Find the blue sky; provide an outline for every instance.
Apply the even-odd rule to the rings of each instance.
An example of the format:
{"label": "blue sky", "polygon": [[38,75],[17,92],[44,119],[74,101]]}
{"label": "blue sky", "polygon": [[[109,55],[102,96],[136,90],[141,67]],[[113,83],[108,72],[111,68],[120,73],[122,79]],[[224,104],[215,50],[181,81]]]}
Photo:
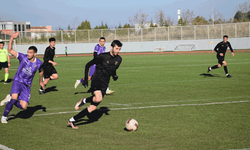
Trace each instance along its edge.
{"label": "blue sky", "polygon": [[234,17],[234,15],[237,11],[236,6],[250,0],[152,0],[148,1],[144,0],[128,0],[124,1],[116,0],[90,0],[88,1],[78,0],[13,0],[6,0],[1,3],[0,16],[2,21],[10,20],[15,21],[24,21],[31,22],[31,26],[39,26],[52,25],[52,29],[58,29],[59,26],[66,29],[68,25],[73,26],[75,18],[77,18],[78,25],[79,24],[86,19],[91,22],[91,27],[93,28],[97,25],[101,25],[101,21],[106,22],[110,27],[114,27],[119,25],[120,21],[122,25],[129,22],[129,16],[133,16],[137,11],[141,10],[149,15],[148,20],[154,19],[155,11],[162,9],[166,16],[170,16],[172,18],[177,22],[177,9],[185,10],[189,9],[194,11],[195,16],[201,15],[208,19],[211,17],[212,4],[214,4],[215,9],[219,10],[220,13],[223,14],[223,18],[227,20]]}

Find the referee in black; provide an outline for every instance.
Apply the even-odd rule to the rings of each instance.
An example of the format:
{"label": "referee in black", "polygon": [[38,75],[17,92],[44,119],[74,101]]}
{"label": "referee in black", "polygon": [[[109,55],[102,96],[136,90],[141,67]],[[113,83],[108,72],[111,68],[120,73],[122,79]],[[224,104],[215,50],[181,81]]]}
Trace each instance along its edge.
{"label": "referee in black", "polygon": [[[52,37],[49,39],[49,43],[50,45],[46,48],[43,59],[44,60],[43,67],[42,66],[44,73],[44,80],[43,82],[45,86],[47,85],[50,80],[54,80],[58,79],[58,75],[56,69],[53,67],[57,65],[57,63],[52,59],[54,59],[55,51],[55,45],[56,39]],[[42,87],[39,90],[39,94],[45,94],[45,92]]]}
{"label": "referee in black", "polygon": [[121,51],[122,43],[118,40],[114,40],[111,44],[111,51],[109,52],[103,53],[97,56],[92,60],[86,64],[85,69],[85,75],[83,83],[82,83],[85,88],[88,86],[88,75],[89,69],[92,65],[96,64],[96,70],[92,76],[91,79],[91,87],[89,91],[92,92],[92,96],[88,98],[83,98],[75,105],[75,109],[77,110],[83,105],[86,103],[90,103],[90,106],[83,110],[79,113],[73,117],[68,120],[68,125],[69,125],[74,129],[78,129],[74,122],[85,116],[89,114],[95,110],[102,100],[105,94],[110,81],[110,77],[112,76],[112,77],[115,82],[118,78],[116,71],[119,67],[122,61],[122,58],[117,54]]}
{"label": "referee in black", "polygon": [[228,42],[228,36],[226,35],[224,36],[223,37],[223,41],[217,44],[215,48],[214,49],[215,52],[217,52],[218,65],[216,65],[212,67],[208,67],[207,73],[209,73],[212,69],[216,69],[222,67],[220,66],[224,65],[224,70],[226,74],[226,77],[230,78],[233,76],[229,75],[227,67],[227,64],[225,60],[225,55],[228,48],[229,47],[231,51],[233,57],[234,55],[233,50],[231,46],[230,42]]}

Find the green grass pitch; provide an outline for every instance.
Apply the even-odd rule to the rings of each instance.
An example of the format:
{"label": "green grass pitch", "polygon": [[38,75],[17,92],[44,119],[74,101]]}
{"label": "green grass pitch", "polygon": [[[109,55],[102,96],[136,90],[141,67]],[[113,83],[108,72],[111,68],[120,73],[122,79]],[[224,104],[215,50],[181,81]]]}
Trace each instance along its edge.
{"label": "green grass pitch", "polygon": [[[234,77],[226,78],[223,68],[211,71],[212,76],[199,75],[207,72],[207,67],[217,64],[215,53],[185,54],[126,55],[122,56],[123,61],[117,72],[119,79],[115,82],[111,79],[110,88],[116,92],[109,96],[105,96],[99,107],[107,107],[110,111],[105,113],[104,109],[98,111],[89,118],[99,118],[98,121],[88,121],[88,116],[83,118],[81,122],[78,122],[79,130],[74,130],[67,126],[67,120],[77,113],[74,109],[75,104],[83,97],[91,96],[81,85],[75,90],[73,86],[76,79],[80,79],[83,75],[84,65],[93,57],[59,57],[54,59],[58,64],[56,68],[59,74],[59,80],[49,82],[47,87],[52,90],[45,95],[39,95],[38,92],[39,87],[38,74],[35,76],[31,90],[31,98],[28,110],[21,110],[14,107],[9,116],[10,119],[8,124],[0,124],[0,144],[18,150],[40,149],[44,150],[53,149],[108,149],[220,149],[243,149],[250,148],[250,52],[236,52],[234,57],[227,53],[226,60],[228,64],[229,73]],[[126,119],[135,118],[139,123],[139,129],[135,132],[128,132],[124,130]],[[4,99],[6,95],[10,92],[11,84],[7,85],[0,83],[0,99]],[[11,58],[10,78],[13,78],[18,66],[18,60]],[[5,106],[0,107],[0,114],[2,116]],[[4,71],[0,70],[0,77],[4,78]],[[82,109],[89,105],[84,105]],[[56,86],[56,88],[50,88]]]}

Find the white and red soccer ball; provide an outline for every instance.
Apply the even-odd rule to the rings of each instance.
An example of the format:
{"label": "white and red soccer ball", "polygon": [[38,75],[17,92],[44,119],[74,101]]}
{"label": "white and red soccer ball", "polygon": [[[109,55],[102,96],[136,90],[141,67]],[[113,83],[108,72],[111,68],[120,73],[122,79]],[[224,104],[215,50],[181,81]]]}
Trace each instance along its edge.
{"label": "white and red soccer ball", "polygon": [[134,119],[130,119],[126,121],[125,125],[127,130],[130,131],[136,131],[138,129],[138,125],[139,125],[137,121]]}

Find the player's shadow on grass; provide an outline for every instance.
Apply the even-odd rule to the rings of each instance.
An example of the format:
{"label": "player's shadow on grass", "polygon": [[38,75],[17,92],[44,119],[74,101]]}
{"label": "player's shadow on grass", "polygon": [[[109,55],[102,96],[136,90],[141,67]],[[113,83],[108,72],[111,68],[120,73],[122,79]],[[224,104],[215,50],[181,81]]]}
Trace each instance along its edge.
{"label": "player's shadow on grass", "polygon": [[219,75],[215,74],[214,75],[210,74],[203,73],[201,74],[200,75],[200,76],[209,77],[221,77]]}
{"label": "player's shadow on grass", "polygon": [[77,95],[75,94],[81,94],[90,93],[88,92],[76,92],[73,94]]}
{"label": "player's shadow on grass", "polygon": [[26,108],[28,109],[21,111],[15,115],[10,115],[10,118],[7,119],[10,120],[18,118],[27,119],[33,116],[35,112],[42,109],[45,113],[46,111],[46,107],[42,107],[42,105],[38,105],[36,106],[32,107],[28,107]]}
{"label": "player's shadow on grass", "polygon": [[[92,123],[98,121],[105,113],[105,115],[109,115],[108,111],[109,111],[111,110],[106,107],[102,107],[99,109],[97,109],[88,115],[87,114],[88,119],[82,119],[75,122],[77,126],[79,125],[83,125]],[[82,122],[83,121],[85,122]]]}
{"label": "player's shadow on grass", "polygon": [[55,88],[58,86],[51,86],[53,87],[49,87],[45,89],[45,93],[51,92],[54,91],[59,91]]}
{"label": "player's shadow on grass", "polygon": [[[7,82],[10,83],[14,80],[12,79],[8,79]],[[4,80],[1,80],[0,82],[4,82]]]}

